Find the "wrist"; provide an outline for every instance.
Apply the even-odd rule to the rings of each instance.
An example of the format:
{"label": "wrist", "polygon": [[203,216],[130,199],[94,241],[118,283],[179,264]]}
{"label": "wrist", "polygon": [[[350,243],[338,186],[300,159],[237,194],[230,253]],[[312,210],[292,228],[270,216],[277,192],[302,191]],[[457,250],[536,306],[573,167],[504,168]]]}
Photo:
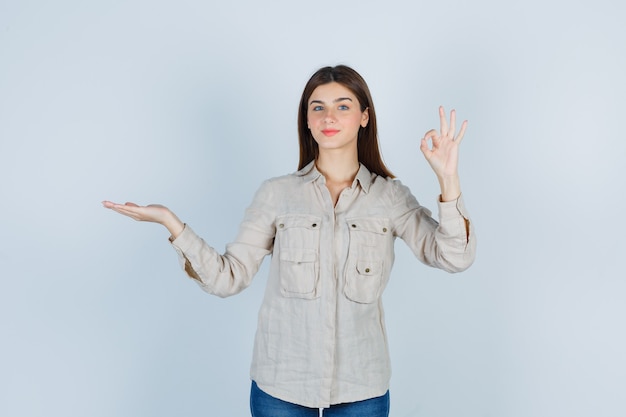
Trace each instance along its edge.
{"label": "wrist", "polygon": [[460,180],[458,175],[452,175],[450,176],[444,176],[438,177],[439,182],[441,191],[441,195],[440,198],[442,202],[452,201],[457,199],[461,193]]}
{"label": "wrist", "polygon": [[184,229],[184,224],[175,214],[170,211],[168,216],[164,220],[162,224],[166,227],[170,234],[170,240],[176,239]]}

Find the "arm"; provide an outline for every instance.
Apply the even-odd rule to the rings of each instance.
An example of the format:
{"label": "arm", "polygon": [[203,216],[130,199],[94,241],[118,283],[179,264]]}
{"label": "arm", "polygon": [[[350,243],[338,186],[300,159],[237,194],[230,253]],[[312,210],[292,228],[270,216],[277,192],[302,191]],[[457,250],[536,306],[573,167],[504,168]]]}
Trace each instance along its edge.
{"label": "arm", "polygon": [[[458,173],[458,164],[459,146],[464,136],[467,126],[467,120],[463,121],[459,133],[455,137],[456,121],[456,111],[452,110],[450,116],[450,126],[448,126],[444,109],[441,105],[439,108],[440,128],[439,135],[435,129],[429,130],[421,141],[420,149],[429,163],[436,175],[441,188],[440,202],[447,202],[457,200],[461,194],[460,181]],[[470,228],[469,219],[465,218],[465,226],[468,243],[470,239]],[[427,144],[430,139],[432,147]]]}
{"label": "arm", "polygon": [[133,203],[117,204],[107,201],[102,204],[106,207],[139,221],[147,221],[162,224],[171,232],[170,240],[179,257],[181,264],[187,275],[195,280],[206,292],[223,297],[237,294],[250,284],[264,257],[271,252],[275,231],[270,204],[272,200],[268,193],[261,191],[269,187],[264,187],[258,192],[241,225],[237,239],[228,245],[224,254],[219,253],[194,233],[192,229],[184,224],[168,209],[160,205],[139,206]]}
{"label": "arm", "polygon": [[448,125],[443,107],[439,107],[440,131],[432,130],[427,132],[421,142],[420,149],[436,175],[440,185],[441,193],[438,203],[439,213],[439,223],[433,219],[429,210],[421,207],[407,188],[399,184],[394,200],[394,217],[396,224],[396,232],[409,246],[417,257],[426,264],[451,272],[458,272],[467,268],[472,264],[475,257],[476,241],[473,229],[462,198],[458,170],[459,145],[463,138],[467,125],[467,121],[463,121],[459,133],[455,136],[456,113],[453,109],[450,116],[450,127]]}
{"label": "arm", "polygon": [[403,239],[418,259],[425,264],[449,272],[460,272],[470,267],[475,258],[476,240],[473,227],[461,196],[457,199],[447,202],[438,201],[439,221],[433,218],[430,211],[419,204],[408,188],[396,180],[396,188],[393,199],[394,203],[391,210],[395,235]]}
{"label": "arm", "polygon": [[276,231],[274,221],[275,217],[274,200],[269,183],[265,182],[257,192],[251,204],[246,210],[244,218],[240,225],[238,233],[234,241],[228,244],[224,253],[220,254],[194,233],[188,225],[172,243],[186,272],[191,278],[195,279],[204,291],[221,297],[225,297],[236,294],[248,287],[259,268],[265,256],[272,252],[274,239]]}

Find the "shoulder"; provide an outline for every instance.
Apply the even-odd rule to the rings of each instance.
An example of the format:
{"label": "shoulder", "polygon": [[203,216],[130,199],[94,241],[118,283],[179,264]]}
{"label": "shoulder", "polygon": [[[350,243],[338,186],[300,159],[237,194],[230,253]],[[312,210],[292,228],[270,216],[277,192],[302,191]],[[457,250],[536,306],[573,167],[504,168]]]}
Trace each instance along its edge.
{"label": "shoulder", "polygon": [[287,192],[298,187],[308,181],[302,170],[291,173],[265,179],[260,185],[257,194],[272,195],[281,194],[283,195]]}
{"label": "shoulder", "polygon": [[371,184],[371,190],[378,193],[384,193],[393,196],[411,194],[411,190],[398,179],[386,177],[386,178],[372,173]]}
{"label": "shoulder", "polygon": [[398,179],[386,178],[377,175],[372,180],[370,190],[370,194],[374,197],[376,201],[382,201],[391,214],[397,211],[404,212],[422,207],[409,188]]}
{"label": "shoulder", "polygon": [[319,172],[315,167],[314,161],[303,168],[297,171],[287,174],[267,179],[264,183],[273,186],[288,186],[311,182],[318,178],[321,174]]}
{"label": "shoulder", "polygon": [[291,173],[265,179],[262,183],[262,186],[278,187],[282,186],[286,186],[294,184],[299,184],[305,181],[305,177],[301,173],[301,171]]}

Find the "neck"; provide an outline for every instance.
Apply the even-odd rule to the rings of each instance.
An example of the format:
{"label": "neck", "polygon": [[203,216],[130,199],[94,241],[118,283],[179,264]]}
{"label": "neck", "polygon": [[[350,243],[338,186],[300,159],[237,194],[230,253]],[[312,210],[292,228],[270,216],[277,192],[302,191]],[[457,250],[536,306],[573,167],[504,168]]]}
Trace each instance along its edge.
{"label": "neck", "polygon": [[323,174],[327,181],[336,182],[352,182],[354,179],[360,167],[357,154],[355,153],[350,153],[349,155],[337,153],[320,153],[316,161],[316,168]]}

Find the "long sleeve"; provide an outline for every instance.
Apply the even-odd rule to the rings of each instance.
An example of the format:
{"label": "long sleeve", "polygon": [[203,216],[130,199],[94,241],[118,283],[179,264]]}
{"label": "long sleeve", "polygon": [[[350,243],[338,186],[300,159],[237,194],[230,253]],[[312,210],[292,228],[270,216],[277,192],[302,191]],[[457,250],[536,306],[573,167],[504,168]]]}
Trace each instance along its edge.
{"label": "long sleeve", "polygon": [[180,263],[189,277],[195,279],[206,292],[222,297],[230,296],[238,293],[250,285],[263,260],[272,250],[275,231],[273,211],[271,207],[272,195],[268,184],[264,183],[257,192],[251,204],[246,211],[244,219],[240,226],[238,234],[235,240],[227,245],[225,253],[221,254],[203,240],[187,224],[183,232],[171,243],[179,256]]}
{"label": "long sleeve", "polygon": [[404,240],[418,258],[425,264],[450,272],[460,272],[470,267],[475,258],[476,248],[476,238],[473,227],[461,195],[457,200],[446,202],[438,202],[439,216],[439,223],[431,217],[431,212],[418,203],[407,187],[398,184],[394,198],[393,215],[396,235]]}

